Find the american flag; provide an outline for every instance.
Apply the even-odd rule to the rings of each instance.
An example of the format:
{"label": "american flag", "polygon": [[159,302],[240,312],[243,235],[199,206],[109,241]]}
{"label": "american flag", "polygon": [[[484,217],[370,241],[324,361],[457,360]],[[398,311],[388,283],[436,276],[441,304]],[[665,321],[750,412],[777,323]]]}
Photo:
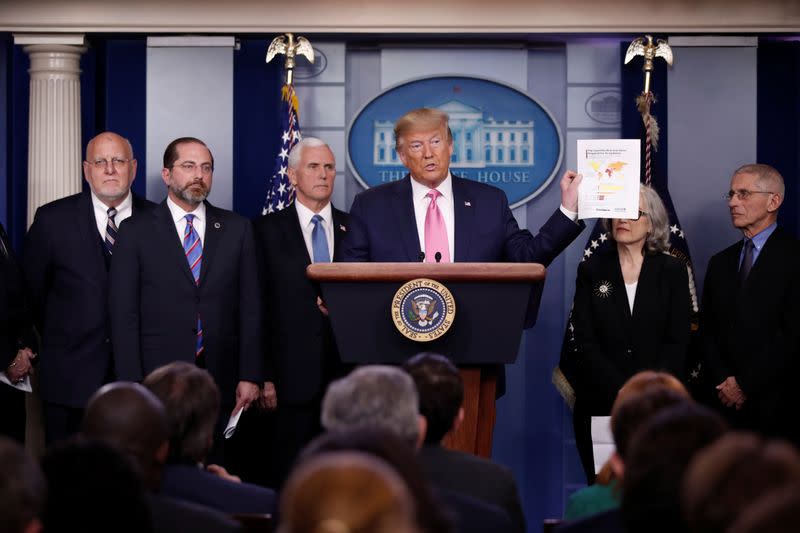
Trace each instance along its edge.
{"label": "american flag", "polygon": [[288,178],[287,169],[288,155],[291,149],[301,138],[298,121],[298,100],[292,85],[283,85],[281,102],[282,110],[281,148],[276,158],[273,174],[268,181],[266,199],[262,210],[262,214],[277,212],[292,204],[295,197],[295,191]]}

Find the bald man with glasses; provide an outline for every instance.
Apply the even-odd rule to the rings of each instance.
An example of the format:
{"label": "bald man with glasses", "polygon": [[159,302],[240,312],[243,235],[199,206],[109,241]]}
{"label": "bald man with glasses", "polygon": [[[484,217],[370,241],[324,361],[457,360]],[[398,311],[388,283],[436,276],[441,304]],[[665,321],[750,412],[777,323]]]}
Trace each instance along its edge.
{"label": "bald man with glasses", "polygon": [[24,273],[32,299],[36,326],[41,336],[40,357],[40,391],[44,404],[45,437],[48,444],[78,432],[86,401],[100,386],[114,379],[108,317],[108,273],[114,252],[118,225],[133,214],[152,208],[154,204],[131,193],[131,185],[136,177],[137,165],[130,142],[116,133],[104,131],[87,144],[83,173],[89,190],[46,204],[39,208],[26,238],[23,256]]}
{"label": "bald man with glasses", "polygon": [[800,427],[795,420],[800,403],[793,387],[799,366],[800,332],[800,243],[777,225],[778,212],[784,200],[784,180],[777,170],[766,164],[747,164],[733,172],[729,191],[725,194],[733,225],[742,232],[744,238],[710,258],[705,281],[701,321],[703,364],[710,381],[707,387],[714,387],[715,404],[736,427],[758,431],[766,436],[787,438],[800,445]]}

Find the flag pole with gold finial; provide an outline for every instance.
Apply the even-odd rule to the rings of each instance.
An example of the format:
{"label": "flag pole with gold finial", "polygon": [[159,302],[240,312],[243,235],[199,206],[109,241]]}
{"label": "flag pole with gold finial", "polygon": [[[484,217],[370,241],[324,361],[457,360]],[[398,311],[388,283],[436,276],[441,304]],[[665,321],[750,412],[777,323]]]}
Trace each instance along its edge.
{"label": "flag pole with gold finial", "polygon": [[643,70],[645,74],[644,91],[636,98],[637,108],[641,114],[646,131],[645,148],[645,184],[649,185],[651,181],[651,163],[652,159],[651,152],[657,150],[659,135],[659,127],[656,119],[651,115],[650,108],[656,102],[655,97],[651,90],[651,78],[654,67],[654,59],[661,56],[670,67],[673,63],[673,56],[671,48],[666,41],[659,39],[654,44],[652,35],[646,35],[632,41],[627,50],[624,63],[628,64],[635,56],[644,56]]}

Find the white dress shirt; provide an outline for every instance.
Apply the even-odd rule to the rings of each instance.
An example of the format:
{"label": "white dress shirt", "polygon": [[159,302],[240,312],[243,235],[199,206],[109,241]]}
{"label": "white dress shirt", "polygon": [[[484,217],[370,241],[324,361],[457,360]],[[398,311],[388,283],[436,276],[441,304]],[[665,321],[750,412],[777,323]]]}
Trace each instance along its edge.
{"label": "white dress shirt", "polygon": [[186,212],[167,196],[167,204],[173,219],[180,242],[183,243],[184,239],[184,234],[186,227],[186,222],[185,215],[190,214],[196,215],[193,221],[193,226],[199,237],[201,246],[204,246],[204,240],[206,224],[207,220],[206,215],[206,205],[202,202],[191,212]]}
{"label": "white dress shirt", "polygon": [[[109,207],[105,204],[91,191],[91,196],[97,228],[101,238],[105,239],[108,220],[108,211]],[[132,194],[129,192],[126,198],[116,207],[117,213],[114,219],[116,226],[119,227],[121,223],[132,215]]]}
{"label": "white dress shirt", "polygon": [[[452,187],[452,178],[450,172],[444,180],[436,189],[441,194],[437,200],[437,205],[443,217],[447,233],[449,253],[451,261],[455,261],[454,246],[454,201]],[[412,176],[411,180],[413,203],[420,247],[420,251],[425,252],[425,222],[427,210],[430,204],[431,198],[426,196],[431,189],[425,185],[418,183]],[[432,262],[434,258],[425,258]]]}
{"label": "white dress shirt", "polygon": [[[307,250],[312,263],[314,258],[313,256],[312,235],[314,225],[311,220],[315,213],[295,199],[294,203]],[[334,250],[332,209],[330,201],[319,213],[323,220],[319,222],[324,230],[328,246],[329,256],[332,260]]]}

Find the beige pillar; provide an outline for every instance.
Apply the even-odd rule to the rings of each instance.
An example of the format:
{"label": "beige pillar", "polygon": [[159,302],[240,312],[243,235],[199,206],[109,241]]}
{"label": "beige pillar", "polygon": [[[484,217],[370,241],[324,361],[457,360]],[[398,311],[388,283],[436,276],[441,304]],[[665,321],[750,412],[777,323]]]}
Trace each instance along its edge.
{"label": "beige pillar", "polygon": [[30,85],[28,163],[28,226],[32,223],[36,209],[46,203],[81,191],[82,169],[80,82],[80,57],[86,50],[83,35],[26,35],[15,35],[15,44],[24,45],[24,49],[30,58]]}
{"label": "beige pillar", "polygon": [[[15,44],[23,46],[30,59],[30,91],[29,116],[27,226],[31,224],[37,208],[46,203],[81,191],[82,167],[80,85],[80,57],[86,51],[83,35],[14,34]],[[37,456],[44,451],[44,440],[42,406],[38,391],[38,378],[34,375],[34,394],[27,396],[26,403],[27,414],[26,447]]]}

